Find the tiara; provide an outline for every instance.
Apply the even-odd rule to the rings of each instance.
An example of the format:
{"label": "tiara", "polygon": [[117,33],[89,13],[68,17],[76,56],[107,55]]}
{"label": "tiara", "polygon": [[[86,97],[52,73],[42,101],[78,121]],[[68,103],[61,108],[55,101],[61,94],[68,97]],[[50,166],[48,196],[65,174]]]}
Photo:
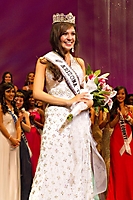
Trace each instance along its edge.
{"label": "tiara", "polygon": [[68,15],[64,15],[62,12],[61,14],[57,13],[53,15],[53,23],[60,22],[66,22],[75,24],[75,15],[74,17],[72,13],[70,13],[66,14]]}

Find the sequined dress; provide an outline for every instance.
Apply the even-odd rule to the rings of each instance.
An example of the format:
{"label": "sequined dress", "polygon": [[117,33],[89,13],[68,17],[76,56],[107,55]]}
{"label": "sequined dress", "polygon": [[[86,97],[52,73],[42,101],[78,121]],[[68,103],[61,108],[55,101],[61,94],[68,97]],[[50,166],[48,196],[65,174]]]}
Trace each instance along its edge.
{"label": "sequined dress", "polygon": [[[0,200],[20,200],[20,168],[19,151],[19,147],[15,148],[12,148],[9,140],[5,138],[5,137],[0,131]],[[7,114],[3,115],[3,123],[6,128],[10,134],[11,135],[14,137],[16,137],[16,130],[14,121],[12,117],[9,113],[5,113]]]}
{"label": "sequined dress", "polygon": [[[51,105],[53,106],[48,106],[45,110],[45,123],[41,140],[41,150],[37,168],[32,187],[32,189],[29,200],[89,200],[93,200],[93,183],[92,178],[91,159],[91,155],[98,159],[99,167],[95,167],[101,170],[101,173],[105,173],[105,170],[103,162],[97,151],[94,143],[90,133],[91,122],[87,111],[83,112],[77,116],[68,124],[63,125],[70,111],[68,108],[60,106],[55,106]],[[54,96],[66,99],[71,99],[74,95],[64,80],[62,82],[54,81],[52,73],[46,68],[46,84],[48,93]],[[71,67],[77,74],[81,83],[83,79],[83,73],[81,68],[74,58],[72,56],[71,61]],[[90,143],[93,143],[93,147],[95,149],[96,153],[91,154],[91,148]],[[100,175],[98,179],[101,179]]]}

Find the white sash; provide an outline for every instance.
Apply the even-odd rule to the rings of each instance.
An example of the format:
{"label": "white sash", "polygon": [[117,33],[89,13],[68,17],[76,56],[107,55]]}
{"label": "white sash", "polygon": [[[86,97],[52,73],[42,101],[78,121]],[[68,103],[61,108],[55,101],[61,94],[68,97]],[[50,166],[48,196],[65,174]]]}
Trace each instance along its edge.
{"label": "white sash", "polygon": [[120,118],[119,122],[122,134],[124,142],[124,144],[120,150],[120,155],[122,156],[125,151],[130,155],[132,155],[130,145],[130,143],[132,139],[132,132],[129,137],[127,135],[125,123],[122,113],[120,111]]}
{"label": "white sash", "polygon": [[64,61],[62,57],[61,57],[57,54],[51,51],[52,52],[50,52],[43,56],[43,58],[45,58],[52,63],[57,66],[58,66],[69,87],[75,95],[80,93],[80,86],[78,78],[76,74],[72,68],[68,66],[66,62]]}

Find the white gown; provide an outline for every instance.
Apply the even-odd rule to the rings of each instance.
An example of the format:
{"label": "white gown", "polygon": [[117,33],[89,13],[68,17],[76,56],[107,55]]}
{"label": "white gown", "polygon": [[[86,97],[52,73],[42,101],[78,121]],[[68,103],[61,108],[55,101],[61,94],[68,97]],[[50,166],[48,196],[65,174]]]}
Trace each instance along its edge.
{"label": "white gown", "polygon": [[[89,116],[88,111],[84,111],[79,115],[75,117],[72,122],[63,126],[64,122],[70,111],[70,110],[64,107],[51,105],[47,107],[45,111],[45,122],[42,136],[40,156],[30,195],[29,200],[92,200],[94,195],[91,161],[91,141],[96,151],[95,145],[92,139],[90,131],[91,124]],[[62,98],[69,99],[73,97],[74,95],[64,80],[62,82],[54,81],[52,73],[47,69],[46,72],[46,84],[48,93],[54,96]],[[71,66],[75,71],[79,77],[81,83],[83,79],[83,73],[81,68],[74,58],[71,58]],[[105,176],[105,167],[102,159],[100,156],[100,164],[101,168],[97,167],[101,170],[100,180],[103,172]],[[97,151],[93,157],[97,157],[98,152]]]}
{"label": "white gown", "polygon": [[[10,141],[4,137],[2,133],[0,131],[0,200],[20,200],[20,174],[19,155],[19,149],[18,147],[14,149],[12,147],[11,149]],[[12,117],[9,113],[5,113],[7,114],[3,115],[3,123],[6,128],[13,137],[17,136],[16,135],[16,131],[14,122]]]}

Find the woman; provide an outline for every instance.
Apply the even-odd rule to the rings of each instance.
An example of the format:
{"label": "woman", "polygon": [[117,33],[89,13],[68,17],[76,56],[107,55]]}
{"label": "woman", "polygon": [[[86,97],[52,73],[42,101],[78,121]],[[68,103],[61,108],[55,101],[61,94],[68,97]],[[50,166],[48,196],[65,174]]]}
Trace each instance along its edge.
{"label": "woman", "polygon": [[22,89],[28,91],[29,90],[33,90],[34,74],[35,76],[34,72],[29,72],[26,77],[25,83]]}
{"label": "woman", "polygon": [[[113,131],[113,128],[110,128],[109,121],[109,112],[106,112],[102,110],[100,110],[99,115],[99,128],[100,128],[102,132],[102,136],[101,149],[101,151],[102,149],[101,154],[105,162],[107,171],[107,180],[108,182],[110,167],[110,138]],[[105,197],[107,192],[106,190]]]}
{"label": "woman", "polygon": [[30,90],[27,97],[28,99],[26,103],[26,109],[30,114],[30,119],[31,127],[30,132],[25,132],[25,135],[27,139],[28,143],[32,153],[31,161],[32,169],[32,176],[33,178],[36,170],[36,165],[37,167],[38,160],[40,153],[41,134],[42,128],[43,130],[44,120],[44,111],[39,108],[38,109],[35,105],[35,99],[33,97],[32,91]]}
{"label": "woman", "polygon": [[20,123],[17,117],[17,111],[13,103],[13,102],[15,95],[15,91],[14,86],[10,83],[5,83],[1,85],[0,92],[0,104],[1,102],[0,109],[0,163],[1,161],[0,168],[0,199],[7,200],[11,199],[14,200],[20,200],[20,174],[19,153],[19,149],[21,134],[21,130]]}
{"label": "woman", "polygon": [[25,101],[25,97],[23,93],[24,92],[18,91],[15,96],[15,100],[16,106],[19,112],[19,118],[21,126],[21,135],[20,152],[20,164],[21,182],[21,200],[28,200],[30,191],[31,190],[32,178],[32,174],[31,161],[30,157],[32,156],[31,151],[29,147],[28,142],[25,136],[25,132],[30,132],[31,126],[30,127],[29,113],[26,111],[25,110],[24,105]]}
{"label": "woman", "polygon": [[110,127],[115,129],[114,130],[111,136],[110,145],[110,167],[109,182],[108,189],[107,200],[123,200],[128,199],[132,200],[133,198],[132,182],[133,178],[133,172],[132,168],[133,164],[133,148],[132,131],[131,127],[133,124],[133,107],[131,106],[127,106],[127,92],[125,88],[121,86],[118,86],[118,87],[114,89],[118,92],[114,100],[114,103],[112,109],[110,113]]}
{"label": "woman", "polygon": [[[11,73],[7,71],[8,72],[4,72],[3,76],[2,74],[2,79],[1,84],[6,83],[12,83],[13,85],[13,78]],[[17,86],[14,85],[15,91],[16,92],[18,90]]]}
{"label": "woman", "polygon": [[[33,93],[35,98],[43,101],[48,104],[45,110],[45,122],[42,136],[41,151],[37,169],[29,199],[32,200],[36,199],[41,200],[55,199],[62,200],[70,199],[75,200],[88,200],[93,199],[94,194],[92,177],[91,158],[91,152],[90,143],[92,144],[93,154],[99,160],[94,162],[100,162],[101,165],[97,164],[103,171],[104,167],[101,163],[103,162],[96,149],[90,133],[91,122],[89,118],[88,109],[93,105],[93,101],[88,99],[87,93],[80,94],[80,84],[82,83],[85,73],[84,61],[80,58],[75,58],[70,54],[76,47],[78,43],[77,35],[75,27],[75,18],[70,12],[68,15],[60,14],[53,15],[53,22],[50,39],[53,51],[38,59],[36,69]],[[85,102],[89,106],[87,110],[82,112],[69,123],[66,120],[71,110],[72,103]],[[44,86],[44,82],[46,87],[47,93],[43,90]],[[95,187],[98,191],[95,191],[95,195],[100,189]],[[100,191],[105,189],[103,186]],[[102,181],[106,180],[102,177]],[[98,182],[100,186],[102,185]]]}

